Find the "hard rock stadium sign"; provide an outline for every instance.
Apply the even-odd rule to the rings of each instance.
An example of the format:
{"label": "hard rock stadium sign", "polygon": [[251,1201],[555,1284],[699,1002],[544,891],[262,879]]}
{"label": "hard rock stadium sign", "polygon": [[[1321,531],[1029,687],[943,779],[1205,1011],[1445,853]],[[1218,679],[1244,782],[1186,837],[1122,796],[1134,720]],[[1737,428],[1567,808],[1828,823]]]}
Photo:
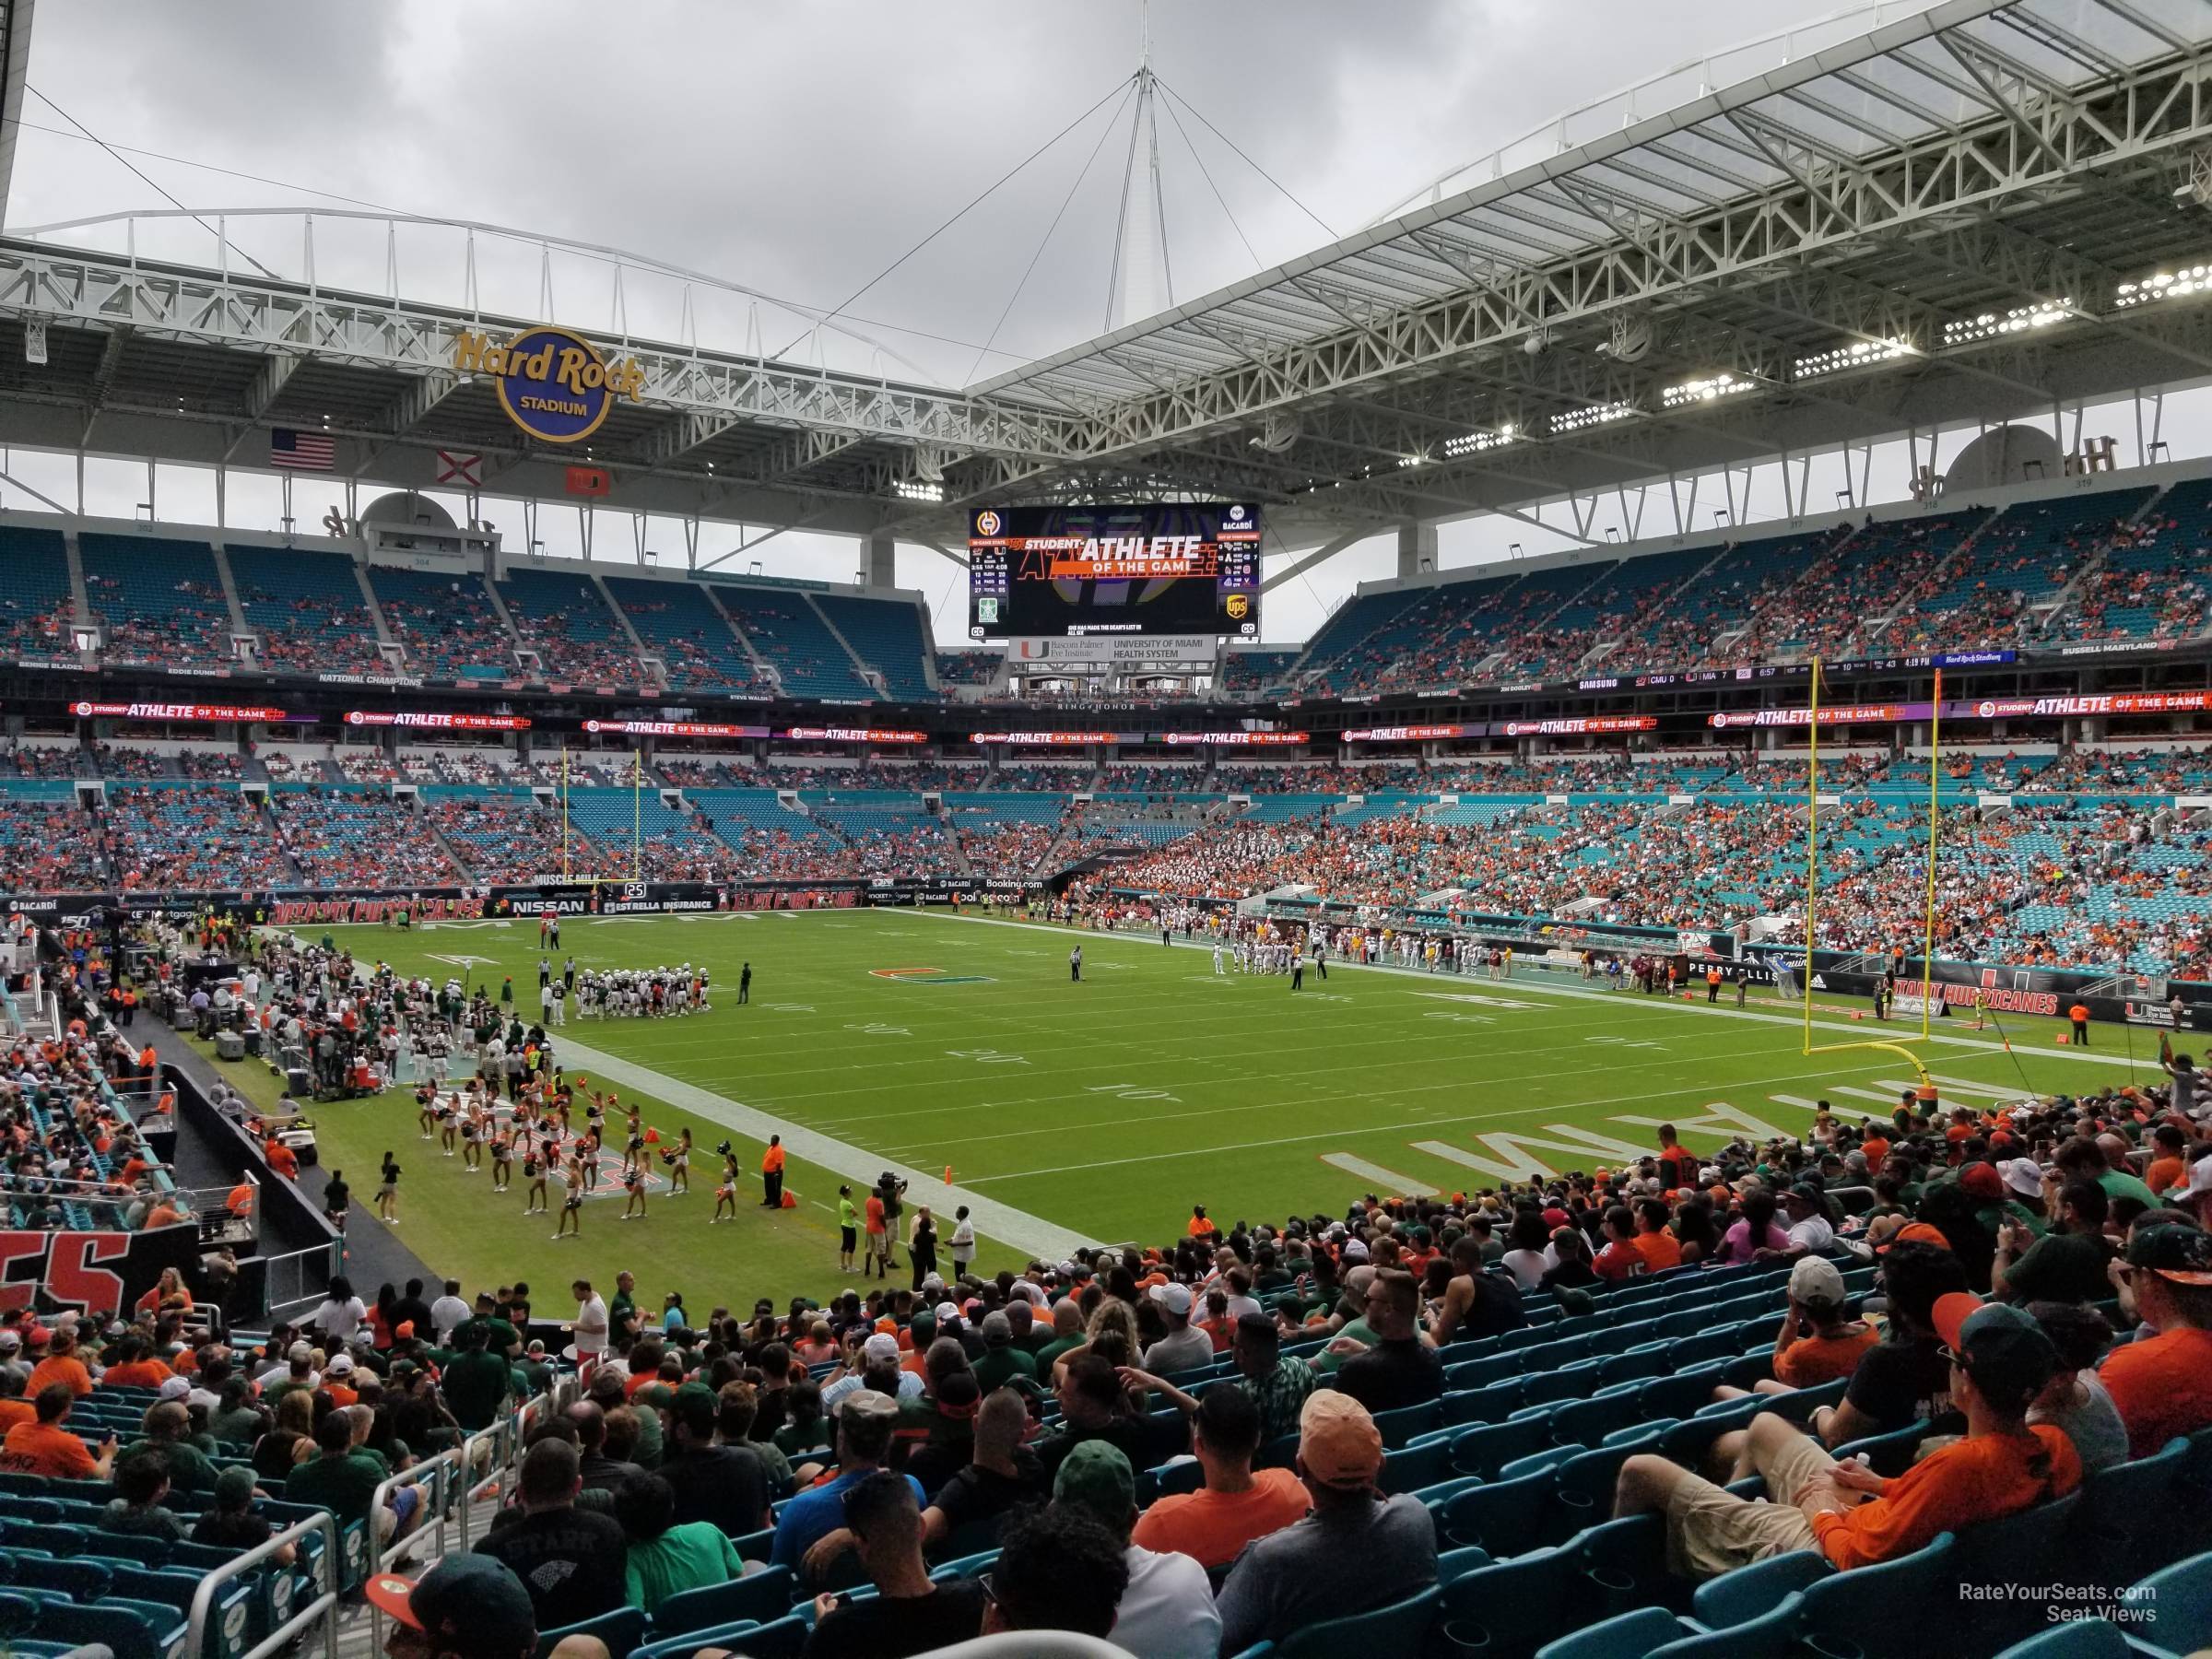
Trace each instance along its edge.
{"label": "hard rock stadium sign", "polygon": [[553,443],[573,443],[590,437],[602,425],[618,397],[642,402],[646,373],[635,357],[608,361],[590,341],[562,329],[540,325],[521,331],[502,346],[485,335],[461,329],[455,335],[453,366],[456,373],[487,375],[495,381],[502,407],[515,425],[531,437]]}

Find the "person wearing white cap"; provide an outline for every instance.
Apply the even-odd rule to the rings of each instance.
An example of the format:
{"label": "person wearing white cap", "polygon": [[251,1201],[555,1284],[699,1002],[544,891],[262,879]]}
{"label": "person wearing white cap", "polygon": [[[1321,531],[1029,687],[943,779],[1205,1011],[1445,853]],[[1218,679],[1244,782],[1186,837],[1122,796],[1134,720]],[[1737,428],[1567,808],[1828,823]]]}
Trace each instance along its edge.
{"label": "person wearing white cap", "polygon": [[903,1368],[897,1336],[888,1332],[874,1332],[866,1337],[853,1369],[821,1386],[821,1402],[825,1417],[831,1415],[839,1401],[865,1388],[869,1372],[887,1372],[896,1376],[895,1387],[899,1401],[921,1398],[924,1389],[921,1377]]}
{"label": "person wearing white cap", "polygon": [[1169,1334],[1151,1344],[1143,1353],[1143,1369],[1156,1375],[1168,1375],[1210,1364],[1214,1357],[1211,1337],[1190,1324],[1194,1300],[1190,1287],[1177,1282],[1153,1287],[1148,1294],[1165,1317]]}

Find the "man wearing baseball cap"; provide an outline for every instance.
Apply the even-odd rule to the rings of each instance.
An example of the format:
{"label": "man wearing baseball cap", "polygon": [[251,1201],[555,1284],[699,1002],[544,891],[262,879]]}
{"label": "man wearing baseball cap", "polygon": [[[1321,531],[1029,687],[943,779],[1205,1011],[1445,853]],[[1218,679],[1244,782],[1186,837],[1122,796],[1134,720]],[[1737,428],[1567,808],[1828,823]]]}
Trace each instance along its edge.
{"label": "man wearing baseball cap", "polygon": [[1212,1343],[1206,1333],[1191,1326],[1194,1295],[1189,1287],[1177,1282],[1153,1286],[1148,1294],[1163,1313],[1169,1333],[1145,1349],[1142,1359],[1143,1369],[1157,1375],[1168,1375],[1210,1364],[1214,1357]]}
{"label": "man wearing baseball cap", "polygon": [[1094,1440],[1078,1444],[1061,1463],[1052,1488],[1053,1504],[1081,1508],[1100,1522],[1123,1547],[1129,1577],[1118,1603],[1111,1640],[1132,1653],[1168,1659],[1209,1659],[1220,1650],[1221,1624],[1204,1568],[1191,1556],[1146,1548],[1131,1541],[1137,1516],[1134,1471],[1126,1453],[1107,1441]]}
{"label": "man wearing baseball cap", "polygon": [[1222,1620],[1221,1652],[1236,1653],[1260,1641],[1278,1641],[1307,1625],[1383,1606],[1414,1594],[1436,1582],[1434,1523],[1427,1509],[1409,1494],[1384,1497],[1375,1487],[1384,1455],[1381,1433],[1366,1407],[1340,1390],[1324,1390],[1310,1395],[1300,1413],[1298,1468],[1314,1507],[1310,1516],[1251,1545],[1238,1559],[1217,1599]]}
{"label": "man wearing baseball cap", "polygon": [[1931,1454],[1900,1476],[1884,1478],[1856,1462],[1838,1464],[1818,1442],[1773,1413],[1756,1418],[1749,1430],[1750,1465],[1764,1478],[1771,1501],[1747,1500],[1656,1454],[1632,1456],[1623,1467],[1617,1490],[1616,1517],[1657,1511],[1666,1517],[1670,1568],[1678,1573],[1708,1577],[1778,1554],[1815,1548],[1840,1570],[1894,1559],[1924,1547],[1940,1533],[2013,1513],[2072,1490],[2081,1481],[2081,1462],[2063,1430],[2025,1420],[2028,1409],[2058,1369],[2057,1350],[2034,1319],[2022,1311],[1959,1290],[1937,1300],[1931,1319],[1952,1372],[1951,1397],[1967,1416],[1967,1436]]}
{"label": "man wearing baseball cap", "polygon": [[[896,1404],[886,1395],[865,1389],[843,1396],[833,1418],[840,1472],[833,1479],[797,1494],[785,1504],[778,1518],[771,1562],[797,1569],[809,1547],[841,1524],[843,1494],[886,1465],[899,1413]],[[924,1497],[920,1483],[905,1476],[919,1504]]]}
{"label": "man wearing baseball cap", "polygon": [[2098,1373],[2127,1427],[2131,1455],[2139,1458],[2158,1452],[2170,1439],[2212,1426],[2212,1237],[2179,1215],[2142,1218],[2132,1230],[2123,1260],[2113,1265],[2124,1312],[2156,1330],[2156,1335],[2118,1345],[2107,1357]]}
{"label": "man wearing baseball cap", "polygon": [[384,1651],[394,1659],[528,1659],[536,1648],[537,1633],[531,1600],[519,1578],[504,1564],[484,1554],[450,1555],[417,1581],[382,1573],[371,1576],[363,1589],[367,1599],[396,1622]]}

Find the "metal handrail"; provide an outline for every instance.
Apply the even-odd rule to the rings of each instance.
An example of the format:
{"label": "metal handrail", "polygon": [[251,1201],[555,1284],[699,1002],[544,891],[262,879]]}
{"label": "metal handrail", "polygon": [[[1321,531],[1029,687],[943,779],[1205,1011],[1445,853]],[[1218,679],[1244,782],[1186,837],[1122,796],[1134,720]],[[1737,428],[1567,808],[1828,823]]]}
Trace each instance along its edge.
{"label": "metal handrail", "polygon": [[[465,1466],[460,1463],[465,1448],[454,1448],[422,1461],[407,1470],[389,1476],[375,1488],[370,1506],[364,1547],[371,1573],[390,1572],[405,1559],[416,1554],[426,1535],[432,1541],[434,1557],[447,1554],[448,1493],[445,1481],[450,1474],[465,1479]],[[413,1532],[402,1536],[395,1531],[391,1545],[380,1547],[375,1537],[378,1513],[386,1508],[390,1494],[407,1486],[424,1486],[425,1515]],[[384,1644],[382,1610],[371,1602],[371,1652],[382,1653]]]}
{"label": "metal handrail", "polygon": [[192,1654],[205,1653],[207,1625],[218,1590],[288,1546],[320,1531],[326,1540],[318,1572],[318,1594],[259,1643],[235,1659],[263,1659],[282,1650],[320,1618],[324,1622],[324,1659],[337,1659],[336,1617],[343,1549],[335,1517],[325,1510],[273,1535],[268,1541],[206,1574],[196,1588],[188,1612],[188,1632],[183,1652]]}

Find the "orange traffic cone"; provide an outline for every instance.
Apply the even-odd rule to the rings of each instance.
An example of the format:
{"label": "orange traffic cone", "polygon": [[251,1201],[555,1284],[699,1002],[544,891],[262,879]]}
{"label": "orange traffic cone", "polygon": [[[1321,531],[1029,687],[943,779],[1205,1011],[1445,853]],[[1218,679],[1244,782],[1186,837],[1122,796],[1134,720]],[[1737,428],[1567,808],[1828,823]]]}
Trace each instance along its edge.
{"label": "orange traffic cone", "polygon": [[2060,1033],[2055,1038],[2055,1041],[2062,1045],[2070,1043],[2071,1040],[2070,1033]]}
{"label": "orange traffic cone", "polygon": [[944,1183],[948,1186],[952,1185],[953,1168],[949,1164],[945,1167],[944,1175]]}
{"label": "orange traffic cone", "polygon": [[1852,1019],[1855,1022],[1863,1020],[1865,1017],[1863,1011],[1853,1010],[1851,1016]]}
{"label": "orange traffic cone", "polygon": [[646,1145],[658,1145],[661,1138],[655,1126],[647,1125],[642,1138]]}
{"label": "orange traffic cone", "polygon": [[794,1194],[787,1188],[782,1194],[780,1207],[785,1209],[795,1209],[798,1206],[798,1201]]}

